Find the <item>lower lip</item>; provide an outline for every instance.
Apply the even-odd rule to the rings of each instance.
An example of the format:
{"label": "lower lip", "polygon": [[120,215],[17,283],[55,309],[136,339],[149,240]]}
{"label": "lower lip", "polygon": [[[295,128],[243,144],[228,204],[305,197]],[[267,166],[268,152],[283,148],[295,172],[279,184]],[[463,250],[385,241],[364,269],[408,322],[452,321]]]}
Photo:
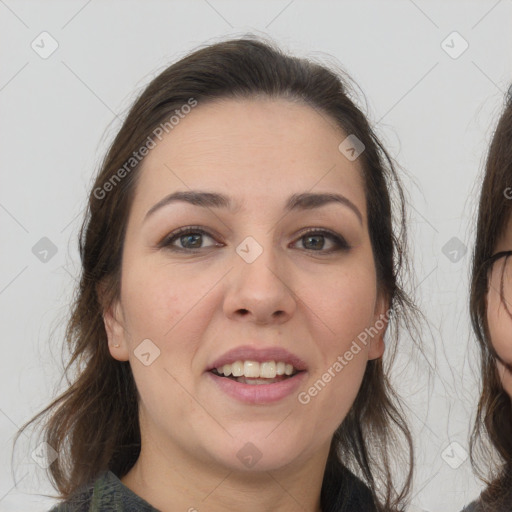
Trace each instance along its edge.
{"label": "lower lip", "polygon": [[221,377],[216,375],[211,372],[206,372],[207,374],[220,389],[222,391],[228,395],[240,401],[251,404],[263,404],[275,402],[283,399],[293,394],[304,380],[306,375],[306,371],[302,371],[291,377],[280,382],[268,384],[259,384],[253,385],[241,383],[225,377]]}

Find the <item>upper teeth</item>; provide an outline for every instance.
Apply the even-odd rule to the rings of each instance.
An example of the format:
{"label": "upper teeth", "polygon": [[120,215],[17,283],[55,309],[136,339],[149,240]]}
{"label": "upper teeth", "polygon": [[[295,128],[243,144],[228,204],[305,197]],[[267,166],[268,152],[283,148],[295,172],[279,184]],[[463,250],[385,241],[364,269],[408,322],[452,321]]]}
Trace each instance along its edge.
{"label": "upper teeth", "polygon": [[236,361],[231,364],[226,364],[221,367],[215,368],[220,375],[228,376],[232,375],[236,377],[244,376],[250,378],[274,378],[278,375],[292,375],[294,371],[293,365],[282,362],[269,361],[261,363],[249,360],[247,361]]}

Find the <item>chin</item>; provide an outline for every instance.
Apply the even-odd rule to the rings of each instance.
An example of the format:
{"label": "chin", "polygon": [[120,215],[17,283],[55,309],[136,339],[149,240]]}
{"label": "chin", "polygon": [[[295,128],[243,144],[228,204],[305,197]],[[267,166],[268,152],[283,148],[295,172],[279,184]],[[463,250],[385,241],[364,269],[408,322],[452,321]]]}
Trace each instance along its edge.
{"label": "chin", "polygon": [[242,438],[233,436],[223,447],[222,451],[218,451],[212,454],[213,458],[220,464],[231,471],[240,472],[258,472],[273,471],[281,469],[291,464],[299,462],[299,459],[304,456],[304,445],[299,438],[288,437],[286,440],[280,437],[270,440],[268,435],[271,430],[266,429],[264,434],[252,436],[247,432]]}

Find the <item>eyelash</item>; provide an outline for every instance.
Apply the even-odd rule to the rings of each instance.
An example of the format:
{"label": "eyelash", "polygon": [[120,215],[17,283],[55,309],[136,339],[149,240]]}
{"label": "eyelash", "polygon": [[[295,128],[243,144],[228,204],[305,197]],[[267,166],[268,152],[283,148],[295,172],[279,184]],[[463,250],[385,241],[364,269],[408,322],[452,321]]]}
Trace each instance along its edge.
{"label": "eyelash", "polygon": [[[163,248],[175,252],[196,253],[206,248],[189,249],[173,246],[172,243],[180,237],[187,234],[196,234],[205,235],[213,239],[215,238],[208,232],[198,226],[189,226],[178,229],[166,236],[158,245],[159,248]],[[334,242],[337,247],[326,251],[327,250],[302,249],[302,250],[322,254],[329,254],[341,251],[349,251],[351,248],[344,238],[328,230],[312,228],[300,234],[297,241],[306,236],[317,235],[324,236]]]}

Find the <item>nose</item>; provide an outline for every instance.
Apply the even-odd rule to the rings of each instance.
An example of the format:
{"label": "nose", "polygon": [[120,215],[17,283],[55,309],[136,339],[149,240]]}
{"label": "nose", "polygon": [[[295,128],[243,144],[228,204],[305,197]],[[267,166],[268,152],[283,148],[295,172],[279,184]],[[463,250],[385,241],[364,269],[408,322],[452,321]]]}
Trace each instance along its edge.
{"label": "nose", "polygon": [[256,324],[282,324],[292,317],[297,306],[295,293],[293,292],[291,280],[291,272],[286,270],[285,261],[279,259],[273,250],[264,248],[263,252],[253,261],[249,263],[236,253],[234,254],[235,268],[229,273],[227,288],[224,301],[224,311],[227,317],[234,320],[252,322]]}

